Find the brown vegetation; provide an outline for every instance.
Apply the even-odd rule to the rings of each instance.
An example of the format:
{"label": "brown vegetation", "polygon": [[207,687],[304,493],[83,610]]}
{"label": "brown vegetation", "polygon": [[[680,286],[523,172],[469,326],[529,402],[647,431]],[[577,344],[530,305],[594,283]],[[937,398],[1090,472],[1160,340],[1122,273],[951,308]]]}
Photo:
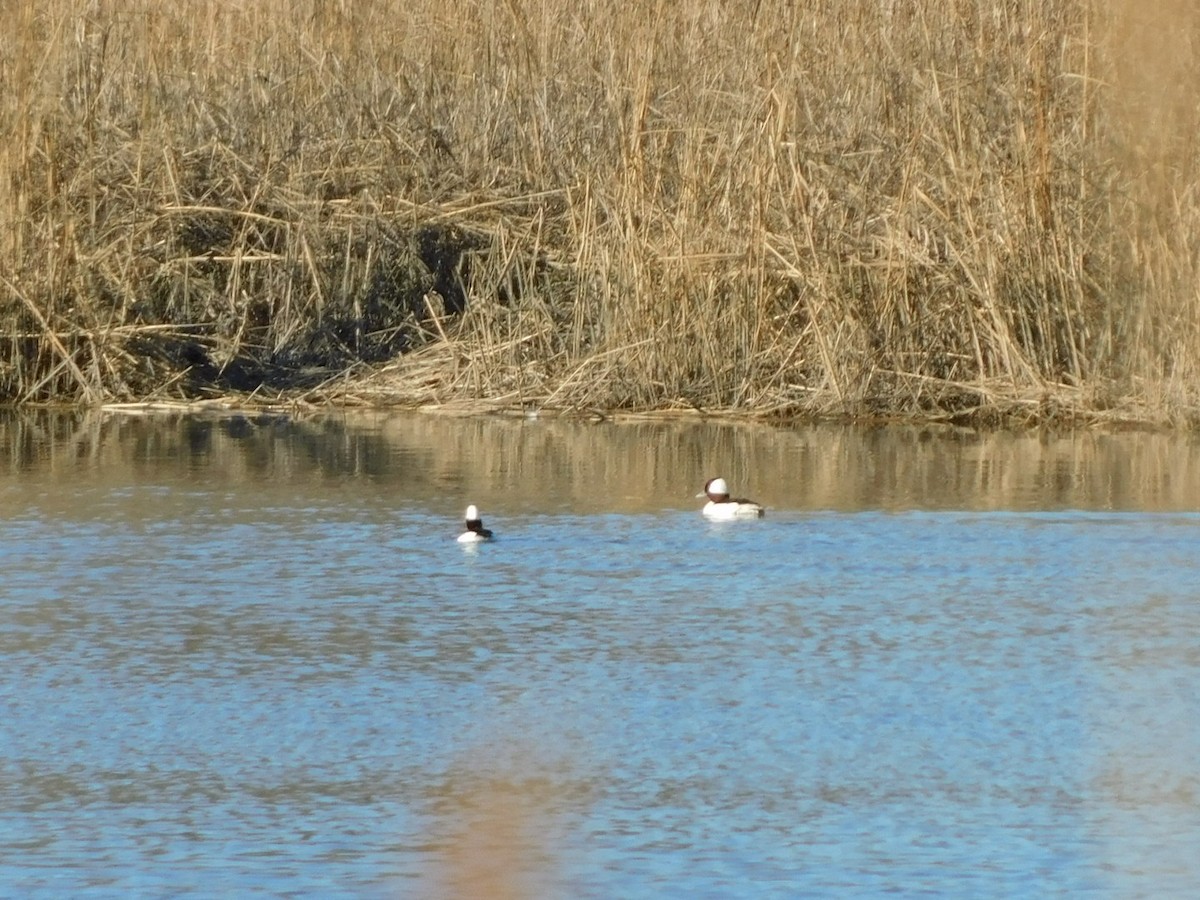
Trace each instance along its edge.
{"label": "brown vegetation", "polygon": [[188,4],[105,0],[16,0],[0,48],[0,397],[13,401],[108,401],[199,397],[236,390],[274,399],[563,409],[709,409],[767,415],[1086,416],[1190,423],[1200,409],[1200,309],[1199,8],[1182,1],[970,0],[721,3],[711,0],[462,3],[202,0]]}

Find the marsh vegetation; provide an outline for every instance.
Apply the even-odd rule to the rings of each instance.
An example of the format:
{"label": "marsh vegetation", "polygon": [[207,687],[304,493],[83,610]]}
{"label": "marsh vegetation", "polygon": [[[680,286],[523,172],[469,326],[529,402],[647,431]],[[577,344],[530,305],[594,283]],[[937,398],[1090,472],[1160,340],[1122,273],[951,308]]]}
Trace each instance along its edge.
{"label": "marsh vegetation", "polygon": [[1187,423],[1200,411],[1200,285],[1199,11],[1186,2],[966,0],[720,3],[708,0],[465,3],[199,0],[193,3],[17,0],[0,47],[0,399],[13,402],[103,402],[241,395],[298,402],[601,410],[700,409],[759,415],[908,415],[951,419],[1073,417]]}

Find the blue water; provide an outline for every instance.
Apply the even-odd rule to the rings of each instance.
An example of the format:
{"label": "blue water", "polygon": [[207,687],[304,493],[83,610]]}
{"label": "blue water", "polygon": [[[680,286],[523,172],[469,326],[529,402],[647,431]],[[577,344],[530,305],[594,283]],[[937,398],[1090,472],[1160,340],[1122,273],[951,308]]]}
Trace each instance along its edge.
{"label": "blue water", "polygon": [[1193,896],[1200,884],[1200,515],[1130,510],[809,509],[772,506],[765,520],[708,525],[674,488],[635,512],[572,509],[572,501],[492,503],[483,513],[500,540],[474,549],[457,545],[459,496],[397,490],[418,471],[406,455],[403,477],[339,475],[340,462],[312,477],[270,466],[262,478],[235,478],[200,458],[59,478],[9,474],[0,484],[0,895],[38,897],[494,897],[1097,896]]}

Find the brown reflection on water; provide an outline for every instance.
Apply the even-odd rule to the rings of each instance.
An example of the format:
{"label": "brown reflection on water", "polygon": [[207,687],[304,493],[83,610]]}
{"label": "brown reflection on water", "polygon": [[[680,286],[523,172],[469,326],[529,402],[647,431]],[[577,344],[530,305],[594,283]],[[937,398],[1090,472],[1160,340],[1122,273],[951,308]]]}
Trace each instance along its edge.
{"label": "brown reflection on water", "polygon": [[[545,777],[467,774],[462,772],[444,786],[439,808],[443,833],[436,841],[437,851],[429,870],[422,873],[422,895],[439,898],[478,898],[482,900],[517,900],[521,898],[558,896],[554,884],[559,876],[557,860],[564,851],[556,837],[561,827],[552,808],[562,805],[558,787]],[[471,761],[469,773],[489,772],[486,761]]]}
{"label": "brown reflection on water", "polygon": [[709,476],[723,475],[734,490],[776,509],[902,509],[906,508],[1195,510],[1200,507],[1200,441],[1187,433],[1068,431],[979,431],[946,427],[825,425],[773,426],[680,420],[601,423],[385,412],[325,413],[298,418],[275,414],[129,414],[102,411],[0,413],[0,483],[10,485],[0,503],[13,502],[14,486],[46,486],[68,477],[73,483],[120,484],[152,474],[156,481],[219,480],[226,488],[252,482],[262,490],[305,482],[309,491],[321,483],[366,477],[383,485],[376,498],[382,504],[418,501],[451,509],[472,501],[487,511],[633,512],[698,506],[694,496]]}

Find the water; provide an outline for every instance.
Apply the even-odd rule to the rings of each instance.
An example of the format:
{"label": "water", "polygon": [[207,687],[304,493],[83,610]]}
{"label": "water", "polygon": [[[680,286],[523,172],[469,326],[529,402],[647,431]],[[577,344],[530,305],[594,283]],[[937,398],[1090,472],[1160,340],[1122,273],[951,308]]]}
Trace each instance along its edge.
{"label": "water", "polygon": [[[0,417],[0,895],[36,897],[785,897],[806,896],[1193,896],[1200,883],[1200,562],[1200,445],[1170,435],[989,434],[921,429],[759,428],[681,423],[598,425],[393,415],[294,422],[285,418],[76,416]],[[706,525],[693,496],[714,473],[769,506],[764,520]],[[472,549],[454,542],[466,503],[475,502],[500,540]]]}

